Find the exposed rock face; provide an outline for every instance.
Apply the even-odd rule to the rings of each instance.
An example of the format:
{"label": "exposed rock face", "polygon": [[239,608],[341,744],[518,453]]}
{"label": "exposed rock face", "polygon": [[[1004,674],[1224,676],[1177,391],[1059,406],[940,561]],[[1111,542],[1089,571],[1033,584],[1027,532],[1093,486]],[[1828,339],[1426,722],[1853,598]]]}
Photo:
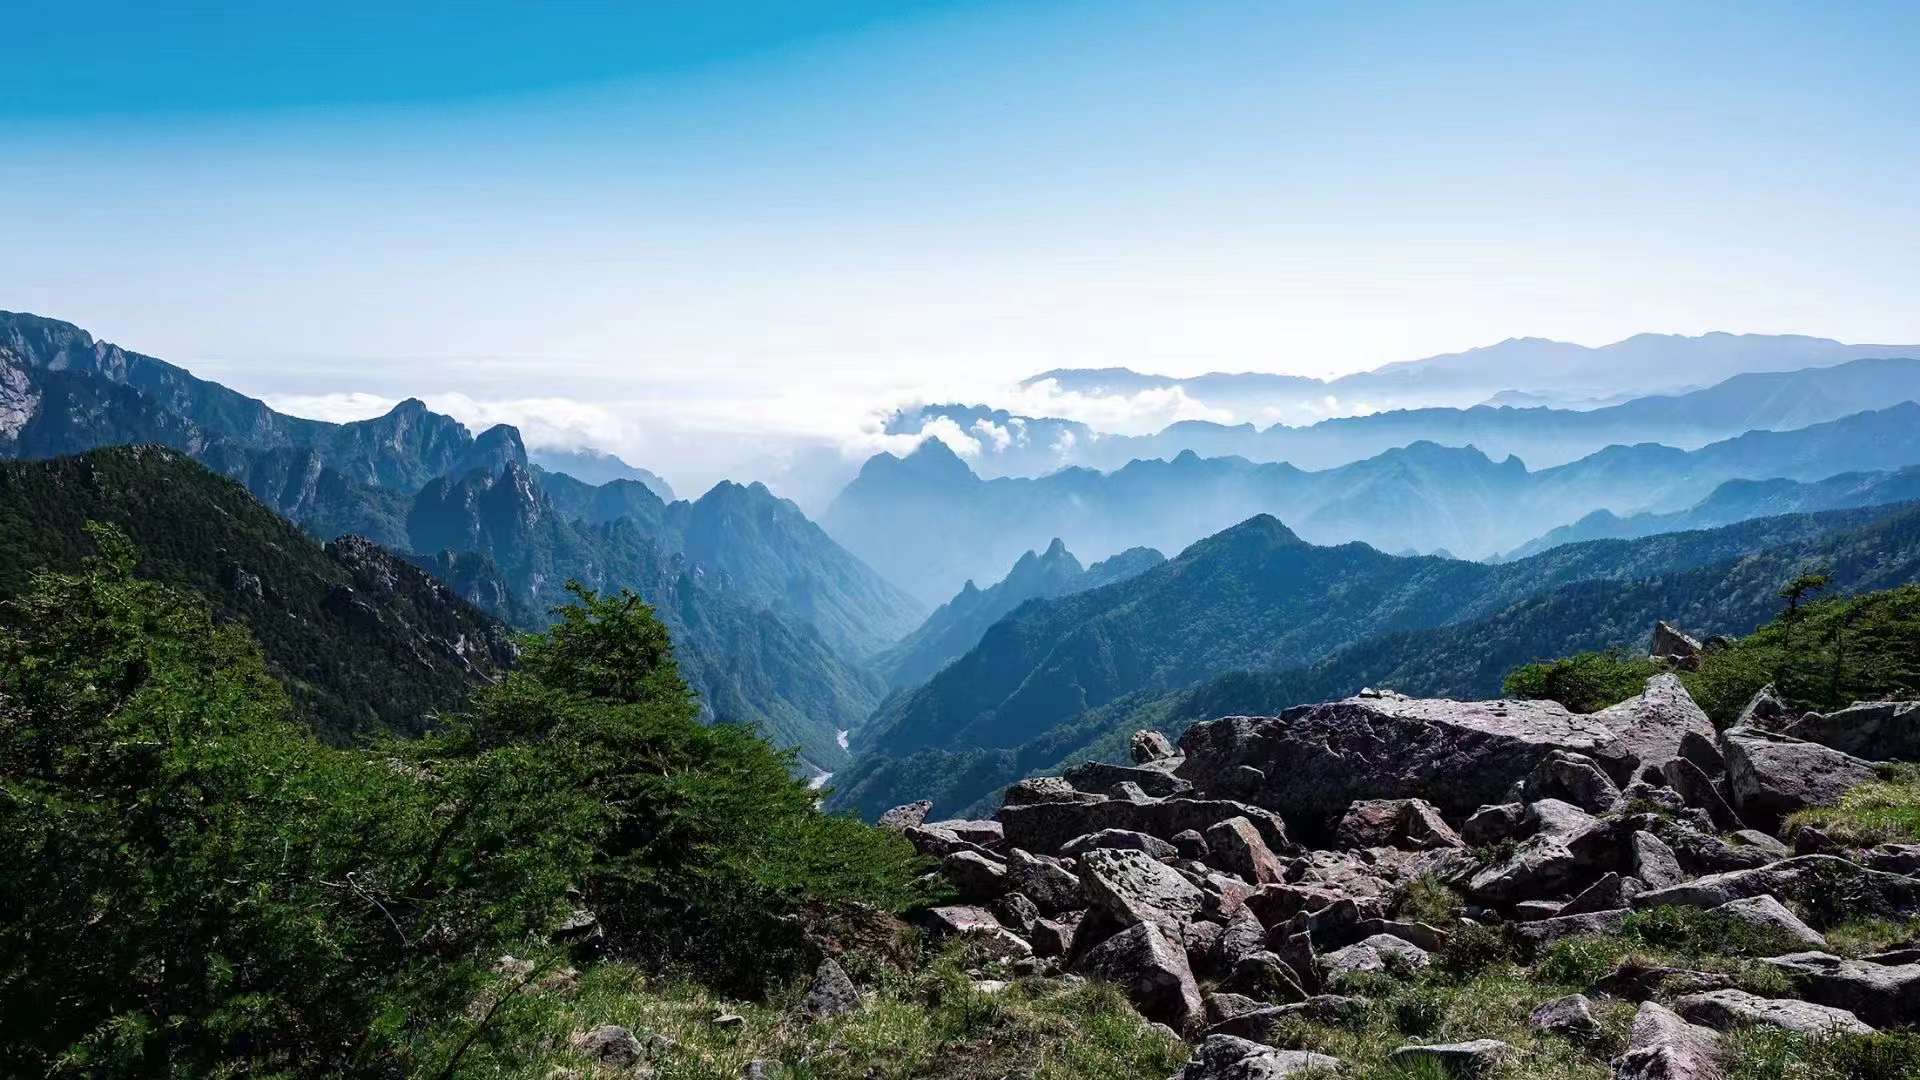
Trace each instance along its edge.
{"label": "exposed rock face", "polygon": [[934,805],[930,799],[916,802],[892,808],[881,815],[876,822],[879,827],[895,832],[904,832],[907,828],[922,825]]}
{"label": "exposed rock face", "polygon": [[1655,625],[1649,647],[1649,655],[1657,659],[1666,660],[1689,671],[1697,667],[1704,648],[1701,643],[1664,620],[1659,620]]}
{"label": "exposed rock face", "polygon": [[1165,735],[1157,731],[1143,730],[1134,733],[1130,741],[1130,756],[1136,764],[1143,765],[1166,760],[1175,757],[1177,752]]}
{"label": "exposed rock face", "polygon": [[1647,886],[1656,889],[1678,885],[1687,879],[1673,848],[1652,832],[1635,832],[1630,841],[1633,874]]}
{"label": "exposed rock face", "polygon": [[1354,848],[1397,847],[1413,850],[1463,847],[1464,843],[1432,804],[1423,799],[1359,800],[1350,805],[1335,831],[1335,843]]}
{"label": "exposed rock face", "polygon": [[1675,1003],[1675,1010],[1688,1021],[1723,1031],[1746,1026],[1770,1026],[1812,1035],[1837,1033],[1871,1034],[1875,1029],[1849,1011],[1792,999],[1766,999],[1734,988],[1685,996]]}
{"label": "exposed rock face", "polygon": [[1187,829],[1204,830],[1216,823],[1242,816],[1253,822],[1270,848],[1279,851],[1292,850],[1282,818],[1266,810],[1230,800],[1173,798],[1146,802],[1111,800],[1089,803],[1052,803],[1003,806],[998,813],[1008,843],[1039,853],[1057,852],[1065,843],[1081,835],[1110,828],[1148,833],[1167,838]]}
{"label": "exposed rock face", "polygon": [[1624,930],[1628,910],[1616,909],[1563,916],[1514,924],[1513,930],[1516,936],[1537,948],[1565,937],[1593,934],[1616,934]]}
{"label": "exposed rock face", "polygon": [[[1694,702],[1677,676],[1667,673],[1649,679],[1642,694],[1595,713],[1592,718],[1612,732],[1625,752],[1631,755],[1636,765],[1658,765],[1677,757],[1695,758],[1701,751],[1685,752],[1692,746],[1712,748],[1715,729],[1703,710]],[[1720,763],[1714,758],[1694,761],[1703,768],[1717,771]]]}
{"label": "exposed rock face", "polygon": [[1591,1002],[1583,995],[1575,994],[1546,1002],[1535,1008],[1529,1016],[1529,1025],[1535,1029],[1580,1042],[1591,1041],[1603,1031],[1598,1021],[1593,1015]]}
{"label": "exposed rock face", "polygon": [[1303,1051],[1281,1050],[1245,1039],[1223,1034],[1207,1036],[1189,1062],[1172,1080],[1273,1080],[1304,1072],[1333,1072],[1342,1066],[1338,1058]]}
{"label": "exposed rock face", "polygon": [[1720,1080],[1724,1076],[1718,1035],[1710,1029],[1690,1024],[1674,1012],[1650,1000],[1642,1005],[1633,1022],[1628,1051],[1614,1061],[1615,1080]]}
{"label": "exposed rock face", "polygon": [[1833,803],[1849,788],[1874,779],[1877,775],[1869,763],[1818,743],[1802,741],[1749,728],[1731,728],[1720,734],[1720,745],[1726,758],[1728,781],[1736,808],[1750,820],[1770,826],[1787,814],[1805,807]]}
{"label": "exposed rock face", "polygon": [[1849,1011],[1867,1023],[1884,1027],[1910,1022],[1920,1014],[1920,963],[1884,965],[1862,960],[1843,959],[1821,951],[1785,955],[1761,961],[1787,974],[1797,991],[1810,1001]]}
{"label": "exposed rock face", "polygon": [[1204,1021],[1204,1008],[1184,949],[1176,939],[1170,940],[1152,923],[1140,922],[1092,948],[1080,961],[1079,970],[1125,986],[1142,1013],[1183,1033],[1196,1028]]}
{"label": "exposed rock face", "polygon": [[1236,817],[1209,827],[1204,833],[1214,865],[1255,885],[1277,883],[1285,879],[1279,862],[1251,821],[1244,817]]}
{"label": "exposed rock face", "polygon": [[1749,898],[1731,901],[1711,910],[1717,913],[1757,927],[1774,930],[1807,946],[1824,950],[1828,944],[1824,936],[1793,914],[1773,896],[1765,894]]}
{"label": "exposed rock face", "polygon": [[1089,851],[1099,848],[1128,849],[1140,851],[1156,859],[1168,859],[1180,856],[1181,852],[1170,842],[1141,832],[1118,829],[1105,829],[1073,839],[1061,847],[1062,856],[1077,857]]}
{"label": "exposed rock face", "polygon": [[1426,967],[1432,960],[1425,950],[1396,936],[1388,934],[1375,934],[1361,941],[1334,952],[1325,958],[1328,979],[1347,974],[1381,972],[1411,972]]}
{"label": "exposed rock face", "polygon": [[1095,849],[1080,860],[1078,872],[1088,898],[1123,925],[1150,923],[1162,930],[1171,941],[1182,942],[1186,925],[1198,917],[1206,901],[1201,890],[1172,868],[1138,851],[1119,849]]}
{"label": "exposed rock face", "polygon": [[1003,805],[1010,806],[1054,802],[1080,802],[1085,803],[1105,801],[1106,796],[1077,790],[1062,777],[1042,776],[1025,778],[1009,787],[1003,799]]}
{"label": "exposed rock face", "polygon": [[1277,717],[1231,717],[1195,725],[1180,740],[1186,760],[1177,772],[1204,790],[1218,790],[1233,770],[1249,766],[1262,774],[1257,791],[1247,796],[1260,805],[1302,820],[1328,820],[1359,799],[1422,797],[1432,800],[1442,812],[1460,814],[1498,800],[1550,752],[1560,748],[1587,754],[1623,778],[1632,763],[1609,727],[1551,702],[1513,701],[1456,702],[1381,694],[1289,709]]}
{"label": "exposed rock face", "polygon": [[1174,776],[1171,772],[1155,767],[1130,767],[1090,761],[1066,770],[1064,778],[1078,790],[1114,795],[1118,795],[1120,785],[1131,783],[1147,796],[1164,797],[1184,794],[1192,790],[1191,784]]}
{"label": "exposed rock face", "polygon": [[1858,702],[1848,708],[1825,714],[1811,713],[1784,729],[1787,735],[1827,746],[1845,753],[1876,761],[1920,761],[1920,701],[1890,701],[1886,702]]}
{"label": "exposed rock face", "polygon": [[1821,899],[1819,892],[1841,889],[1860,910],[1907,917],[1920,913],[1920,879],[1870,870],[1831,855],[1797,856],[1756,868],[1709,875],[1674,886],[1641,893],[1633,898],[1635,908],[1650,908],[1670,903],[1713,909],[1731,901],[1766,895],[1788,899]]}

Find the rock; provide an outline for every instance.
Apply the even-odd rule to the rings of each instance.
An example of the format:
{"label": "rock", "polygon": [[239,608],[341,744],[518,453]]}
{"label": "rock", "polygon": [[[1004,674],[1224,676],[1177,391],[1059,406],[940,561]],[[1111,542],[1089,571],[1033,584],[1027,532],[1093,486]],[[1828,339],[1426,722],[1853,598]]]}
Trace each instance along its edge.
{"label": "rock", "polygon": [[1769,1026],[1811,1035],[1840,1033],[1871,1034],[1876,1030],[1847,1010],[1791,999],[1767,999],[1736,989],[1724,989],[1686,996],[1675,1002],[1675,1010],[1689,1022],[1724,1031],[1751,1026]]}
{"label": "rock", "polygon": [[1408,973],[1425,968],[1432,960],[1426,951],[1396,936],[1385,934],[1377,934],[1331,953],[1325,959],[1326,978],[1330,981],[1347,974],[1384,972],[1397,974]]}
{"label": "rock", "polygon": [[958,852],[971,851],[984,855],[989,854],[982,846],[965,840],[949,830],[931,826],[907,826],[903,831],[903,835],[921,854],[943,859]]}
{"label": "rock", "polygon": [[948,856],[942,863],[942,872],[962,898],[971,901],[989,901],[1007,892],[1009,875],[1006,865],[985,855],[969,850],[962,850]]}
{"label": "rock", "polygon": [[1269,933],[1269,949],[1295,973],[1303,989],[1313,994],[1320,994],[1325,988],[1325,973],[1315,954],[1310,931],[1287,931],[1282,928],[1277,928]]}
{"label": "rock", "polygon": [[1385,800],[1360,800],[1351,804],[1336,829],[1335,843],[1353,848],[1395,847],[1413,850],[1463,847],[1464,843],[1432,804],[1422,799],[1389,799]]}
{"label": "rock", "polygon": [[1668,661],[1686,670],[1696,670],[1703,648],[1701,643],[1664,620],[1656,621],[1649,648],[1649,655],[1654,658]]}
{"label": "rock", "polygon": [[1013,959],[1030,955],[1032,950],[1028,943],[1008,930],[985,908],[961,905],[951,905],[928,909],[919,916],[920,922],[935,939],[961,937],[973,948],[990,957],[1004,959]]}
{"label": "rock", "polygon": [[1170,798],[1147,802],[1108,800],[1096,803],[1053,803],[1003,806],[998,813],[1008,842],[1033,852],[1050,853],[1076,837],[1110,828],[1140,832],[1167,838],[1186,830],[1203,830],[1219,822],[1242,816],[1252,821],[1271,850],[1285,852],[1293,849],[1283,821],[1272,812],[1230,800]]}
{"label": "rock", "polygon": [[1920,1015],[1920,964],[1883,965],[1861,960],[1844,959],[1824,952],[1803,952],[1766,959],[1761,962],[1787,975],[1799,995],[1816,1003],[1850,1011],[1860,1019],[1875,1026],[1894,1026],[1911,1022]]}
{"label": "rock", "polygon": [[1177,857],[1182,853],[1170,842],[1141,832],[1118,829],[1106,829],[1076,838],[1063,845],[1060,851],[1063,856],[1076,857],[1097,848],[1127,849],[1140,851],[1156,859],[1168,859]]}
{"label": "rock", "polygon": [[1567,803],[1545,798],[1529,807],[1530,816],[1538,822],[1540,830],[1520,845],[1505,861],[1484,868],[1468,880],[1468,891],[1476,897],[1498,903],[1538,898],[1562,891],[1583,869],[1612,861],[1615,846],[1611,827]]}
{"label": "rock", "polygon": [[1475,846],[1484,846],[1498,843],[1520,833],[1527,819],[1526,805],[1519,802],[1484,805],[1475,810],[1463,824],[1461,834],[1465,843]]}
{"label": "rock", "polygon": [[1724,1076],[1718,1035],[1710,1029],[1692,1025],[1664,1006],[1650,1001],[1642,1004],[1634,1019],[1628,1050],[1613,1062],[1615,1080],[1719,1080]]}
{"label": "rock", "polygon": [[1512,924],[1512,931],[1515,936],[1536,948],[1566,937],[1590,934],[1618,934],[1624,930],[1628,910],[1616,909],[1578,914]]}
{"label": "rock", "polygon": [[1566,905],[1566,901],[1527,900],[1513,904],[1514,918],[1521,921],[1531,921],[1556,917]]}
{"label": "rock", "polygon": [[1054,919],[1042,918],[1035,921],[1028,933],[1031,948],[1036,956],[1046,958],[1064,956],[1072,952],[1074,931],[1078,924],[1078,919]]}
{"label": "rock", "polygon": [[1628,906],[1621,876],[1613,872],[1608,872],[1569,901],[1556,915],[1571,916],[1596,912],[1624,909]]}
{"label": "rock", "polygon": [[1221,989],[1256,997],[1264,1001],[1278,1003],[1297,1002],[1309,997],[1299,977],[1285,961],[1272,952],[1262,951],[1240,958],[1232,967],[1230,974],[1221,984]]}
{"label": "rock", "polygon": [[1157,731],[1143,730],[1134,733],[1130,741],[1130,756],[1136,764],[1144,765],[1176,757],[1176,752],[1172,744],[1165,735]]}
{"label": "rock", "polygon": [[749,1061],[743,1066],[742,1073],[744,1080],[767,1080],[770,1066],[762,1059],[754,1059]]}
{"label": "rock", "polygon": [[802,1009],[810,1018],[819,1019],[839,1015],[856,1010],[860,1003],[859,993],[836,960],[830,958],[823,961],[816,971],[802,1004]]}
{"label": "rock", "polygon": [[1314,820],[1330,819],[1358,799],[1421,797],[1432,800],[1441,812],[1461,814],[1496,800],[1555,748],[1586,753],[1612,771],[1616,762],[1623,771],[1630,763],[1608,727],[1550,701],[1461,702],[1378,694],[1289,709],[1276,717],[1230,717],[1194,725],[1180,740],[1186,759],[1177,773],[1207,791],[1217,790],[1230,771],[1245,765],[1263,773],[1255,802],[1285,815]]}
{"label": "rock", "polygon": [[1402,1046],[1391,1053],[1390,1059],[1398,1065],[1415,1067],[1424,1062],[1437,1063],[1449,1077],[1472,1078],[1489,1074],[1506,1061],[1519,1055],[1516,1048],[1500,1040],[1479,1039],[1466,1042]]}
{"label": "rock", "polygon": [[1657,837],[1670,848],[1687,876],[1756,868],[1778,860],[1749,845],[1730,843],[1694,824],[1673,820],[1643,817],[1632,821],[1635,826]]}
{"label": "rock", "polygon": [[1633,834],[1629,841],[1633,874],[1650,888],[1661,889],[1682,884],[1687,878],[1672,848],[1664,841],[1652,833],[1641,831]]}
{"label": "rock", "polygon": [[1887,843],[1879,845],[1864,853],[1862,857],[1869,868],[1885,872],[1912,875],[1920,872],[1920,844]]}
{"label": "rock", "polygon": [[1122,924],[1150,923],[1162,930],[1170,941],[1183,941],[1185,925],[1201,915],[1205,894],[1175,870],[1136,850],[1097,849],[1084,855],[1077,867],[1086,896]]}
{"label": "rock", "polygon": [[1645,909],[1671,903],[1712,909],[1728,902],[1766,894],[1798,902],[1827,900],[1838,889],[1858,913],[1911,917],[1920,913],[1920,881],[1906,876],[1875,871],[1833,856],[1804,854],[1760,867],[1710,875],[1670,887],[1650,890],[1633,897],[1633,907]]}
{"label": "rock", "polygon": [[1588,1042],[1601,1035],[1602,1027],[1592,1013],[1591,1001],[1583,995],[1575,994],[1547,1001],[1535,1008],[1529,1016],[1529,1023],[1532,1028],[1578,1042]]}
{"label": "rock", "polygon": [[983,847],[989,847],[1001,843],[1004,838],[1003,828],[997,820],[974,820],[954,819],[927,823],[924,827],[951,833],[963,841]]}
{"label": "rock", "polygon": [[1244,958],[1267,950],[1267,932],[1265,927],[1249,908],[1242,906],[1226,921],[1219,944],[1219,955],[1224,967],[1230,968]]}
{"label": "rock", "polygon": [[1884,701],[1880,702],[1857,702],[1846,708],[1828,714],[1809,713],[1785,729],[1785,735],[1817,743],[1854,756],[1876,761],[1920,761],[1920,701]]}
{"label": "rock", "polygon": [[1767,863],[1790,857],[1793,853],[1791,848],[1774,836],[1755,829],[1738,829],[1728,835],[1729,844],[1754,849]]}
{"label": "rock", "polygon": [[1262,1002],[1242,994],[1217,992],[1204,996],[1203,1001],[1208,1019],[1215,1025],[1269,1006]]}
{"label": "rock", "polygon": [[1793,722],[1788,709],[1779,698],[1773,684],[1768,684],[1756,693],[1743,708],[1733,727],[1748,727],[1764,731],[1781,731]]}
{"label": "rock", "polygon": [[1335,995],[1316,995],[1303,1001],[1281,1005],[1264,1005],[1223,1018],[1210,1029],[1209,1034],[1225,1034],[1260,1042],[1269,1042],[1276,1034],[1275,1029],[1292,1020],[1306,1020],[1331,1024],[1353,1024],[1364,1020],[1370,1003],[1364,998]]}
{"label": "rock", "polygon": [[1163,768],[1123,766],[1091,761],[1066,769],[1065,777],[1076,789],[1120,795],[1119,789],[1122,785],[1134,784],[1143,795],[1158,797],[1186,794],[1192,790],[1192,784],[1176,777]]}
{"label": "rock", "polygon": [[740,1014],[732,1012],[719,1012],[714,1015],[710,1021],[713,1026],[725,1030],[736,1030],[746,1027],[746,1018]]}
{"label": "rock", "polygon": [[1824,950],[1828,944],[1824,936],[1801,920],[1771,895],[1761,895],[1729,902],[1710,910],[1751,925],[1775,930],[1805,945]]}
{"label": "rock", "polygon": [[1006,852],[1011,886],[1028,896],[1045,915],[1086,907],[1087,901],[1079,878],[1058,861],[1042,856],[1034,855],[1020,848],[1011,848]]}
{"label": "rock", "polygon": [[1210,852],[1212,864],[1255,885],[1281,882],[1283,877],[1278,859],[1268,847],[1252,822],[1244,817],[1236,817],[1210,826],[1204,833]]}
{"label": "rock", "polygon": [[1700,766],[1685,758],[1673,758],[1662,765],[1662,773],[1669,786],[1679,794],[1687,805],[1704,810],[1719,830],[1728,831],[1740,828],[1742,823],[1736,813]]}
{"label": "rock", "polygon": [[1077,790],[1062,777],[1042,776],[1026,778],[1010,786],[1003,797],[1003,805],[1010,806],[1050,803],[1096,803],[1106,801],[1106,796]]}
{"label": "rock", "polygon": [[1411,921],[1367,918],[1354,923],[1354,932],[1364,937],[1386,934],[1399,938],[1430,952],[1436,952],[1445,948],[1452,937],[1449,933],[1425,923]]}
{"label": "rock", "polygon": [[1628,959],[1594,985],[1593,991],[1631,1001],[1643,1001],[1659,996],[1675,996],[1733,987],[1732,977],[1723,974],[1644,964]]}
{"label": "rock", "polygon": [[1585,755],[1557,749],[1541,760],[1527,778],[1519,783],[1513,793],[1526,799],[1557,798],[1593,813],[1604,813],[1613,809],[1621,800],[1621,790],[1593,760]]}
{"label": "rock", "polygon": [[1090,949],[1077,965],[1083,973],[1104,978],[1125,988],[1140,1012],[1151,1020],[1163,1021],[1182,1034],[1198,1027],[1204,1019],[1203,1005],[1183,948],[1151,922],[1139,922]]}
{"label": "rock", "polygon": [[1727,761],[1728,781],[1736,808],[1749,820],[1771,827],[1787,814],[1806,807],[1833,804],[1850,788],[1877,778],[1871,764],[1817,743],[1807,742],[1749,728],[1731,728],[1721,734],[1721,747]]}
{"label": "rock", "polygon": [[639,1063],[643,1053],[643,1047],[639,1039],[627,1028],[615,1025],[603,1025],[592,1029],[573,1033],[568,1040],[570,1049],[590,1059],[597,1064],[618,1068],[627,1068]]}
{"label": "rock", "polygon": [[1307,1072],[1323,1073],[1341,1069],[1340,1059],[1307,1051],[1283,1050],[1227,1035],[1210,1035],[1195,1051],[1190,1061],[1172,1080],[1271,1080]]}
{"label": "rock", "polygon": [[896,833],[904,832],[907,828],[922,825],[933,806],[932,800],[923,800],[892,808],[881,815],[876,823],[879,827]]}
{"label": "rock", "polygon": [[[1677,676],[1665,672],[1648,679],[1642,694],[1592,714],[1592,718],[1614,734],[1618,744],[1632,759],[1634,766],[1659,765],[1675,757],[1694,757],[1684,750],[1690,736],[1710,749],[1715,735],[1714,725],[1691,697]],[[1717,755],[1706,761],[1695,761],[1704,768],[1717,768]]]}
{"label": "rock", "polygon": [[1042,917],[1040,910],[1028,896],[1018,892],[1013,892],[1002,896],[992,905],[991,911],[1002,925],[1024,936],[1030,935],[1033,927]]}
{"label": "rock", "polygon": [[1229,965],[1222,959],[1221,948],[1226,929],[1221,923],[1201,918],[1189,923],[1184,927],[1182,944],[1188,956],[1190,965],[1198,976],[1209,974]]}
{"label": "rock", "polygon": [[1204,862],[1210,852],[1202,833],[1195,829],[1186,829],[1174,835],[1171,840],[1180,857],[1195,861]]}

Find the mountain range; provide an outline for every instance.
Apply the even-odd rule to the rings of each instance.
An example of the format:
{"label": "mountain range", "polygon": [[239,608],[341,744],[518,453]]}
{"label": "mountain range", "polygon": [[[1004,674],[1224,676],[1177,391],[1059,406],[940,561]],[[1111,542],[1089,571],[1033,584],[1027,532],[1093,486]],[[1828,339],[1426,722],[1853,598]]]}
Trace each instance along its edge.
{"label": "mountain range", "polygon": [[1516,456],[1496,461],[1476,448],[1414,442],[1347,465],[1316,471],[1234,457],[1204,458],[1188,450],[1170,459],[1135,460],[1111,473],[1072,467],[1041,477],[981,478],[938,439],[929,439],[904,458],[876,454],[822,516],[827,531],[882,574],[930,604],[950,594],[969,578],[985,577],[1044,539],[1059,536],[1072,549],[1097,558],[1138,545],[1173,551],[1254,514],[1271,513],[1316,544],[1360,540],[1386,551],[1446,552],[1473,558],[1495,556],[1602,508],[1617,514],[1676,511],[1693,505],[1727,480],[1774,478],[1813,481],[1851,471],[1896,469],[1920,463],[1920,404],[1908,402],[1790,431],[1753,431],[1688,451],[1653,443],[1611,446],[1567,464],[1533,472]]}

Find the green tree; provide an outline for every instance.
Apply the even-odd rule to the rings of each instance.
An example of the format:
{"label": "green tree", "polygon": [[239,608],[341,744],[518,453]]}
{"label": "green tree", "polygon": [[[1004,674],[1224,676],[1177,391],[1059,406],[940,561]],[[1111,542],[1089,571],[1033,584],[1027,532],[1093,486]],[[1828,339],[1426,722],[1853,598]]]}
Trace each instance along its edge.
{"label": "green tree", "polygon": [[1646,657],[1632,656],[1620,651],[1582,653],[1562,659],[1530,663],[1514,670],[1504,680],[1503,691],[1508,697],[1557,701],[1578,714],[1594,712],[1641,693],[1647,680],[1663,669]]}

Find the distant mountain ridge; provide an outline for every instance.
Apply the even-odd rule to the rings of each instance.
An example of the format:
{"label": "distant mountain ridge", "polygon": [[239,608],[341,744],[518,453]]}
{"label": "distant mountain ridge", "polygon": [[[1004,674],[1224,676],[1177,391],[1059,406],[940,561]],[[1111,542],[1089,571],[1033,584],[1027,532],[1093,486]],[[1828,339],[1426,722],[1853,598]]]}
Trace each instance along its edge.
{"label": "distant mountain ridge", "polygon": [[649,470],[630,465],[616,455],[592,449],[561,451],[548,449],[534,452],[530,455],[530,464],[546,472],[564,474],[587,485],[600,486],[615,481],[636,481],[643,484],[663,501],[671,502],[676,499],[673,489],[664,478]]}

